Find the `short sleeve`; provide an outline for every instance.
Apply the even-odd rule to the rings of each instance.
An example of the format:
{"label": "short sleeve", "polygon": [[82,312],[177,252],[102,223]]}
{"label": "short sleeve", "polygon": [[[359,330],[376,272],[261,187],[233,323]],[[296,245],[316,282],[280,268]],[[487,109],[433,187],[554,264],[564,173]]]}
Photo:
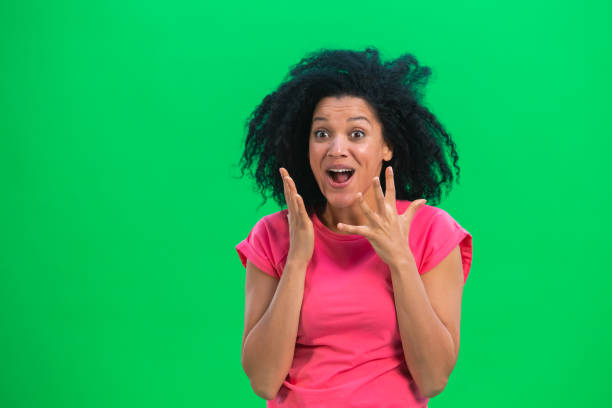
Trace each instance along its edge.
{"label": "short sleeve", "polygon": [[433,216],[426,238],[424,258],[420,270],[420,275],[429,271],[439,264],[457,245],[459,245],[461,254],[464,279],[464,283],[466,282],[470,269],[472,261],[472,235],[464,228],[455,221],[445,210],[439,209],[438,213]]}
{"label": "short sleeve", "polygon": [[279,274],[277,273],[273,259],[272,237],[270,235],[269,230],[264,217],[257,222],[250,232],[246,239],[240,242],[236,247],[237,252],[242,263],[246,269],[247,259],[264,272],[276,278],[280,278]]}

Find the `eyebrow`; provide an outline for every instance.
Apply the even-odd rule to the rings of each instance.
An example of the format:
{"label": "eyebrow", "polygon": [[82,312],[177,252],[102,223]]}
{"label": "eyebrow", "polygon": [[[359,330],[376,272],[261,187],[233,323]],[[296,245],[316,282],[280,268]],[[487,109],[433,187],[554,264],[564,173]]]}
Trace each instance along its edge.
{"label": "eyebrow", "polygon": [[[347,120],[348,121],[362,120],[366,120],[369,124],[370,122],[366,117],[362,116],[358,116],[356,117],[352,117]],[[327,121],[327,118],[318,116],[313,118],[313,123],[316,121]]]}

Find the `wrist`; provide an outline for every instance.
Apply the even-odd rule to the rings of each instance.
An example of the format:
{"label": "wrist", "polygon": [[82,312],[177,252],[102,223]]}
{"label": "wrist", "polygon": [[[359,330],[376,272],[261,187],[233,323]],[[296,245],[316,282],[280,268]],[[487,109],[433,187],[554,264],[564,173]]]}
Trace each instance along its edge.
{"label": "wrist", "polygon": [[389,268],[393,271],[404,270],[414,267],[416,270],[416,261],[414,257],[411,252],[403,252],[393,258],[389,264]]}
{"label": "wrist", "polygon": [[286,260],[286,265],[289,265],[294,268],[301,269],[306,269],[310,261],[310,259],[306,259],[297,255],[293,254],[290,251],[289,253]]}

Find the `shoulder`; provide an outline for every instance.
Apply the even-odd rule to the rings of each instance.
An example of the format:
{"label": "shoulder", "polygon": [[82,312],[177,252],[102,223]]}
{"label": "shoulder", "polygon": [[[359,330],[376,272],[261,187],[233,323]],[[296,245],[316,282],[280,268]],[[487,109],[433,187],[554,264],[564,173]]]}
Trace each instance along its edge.
{"label": "shoulder", "polygon": [[[465,275],[467,278],[472,256],[472,238],[470,233],[464,228],[444,209],[425,204],[418,209],[410,225],[409,242],[412,251],[416,258],[419,271],[421,275],[431,269],[445,257],[455,246],[459,245],[463,258]],[[402,214],[409,206],[412,201],[402,200],[396,200],[398,213]]]}
{"label": "shoulder", "polygon": [[257,222],[253,229],[253,232],[266,242],[276,263],[280,262],[288,252],[290,242],[289,225],[287,217],[288,211],[289,210],[285,209],[264,216]]}
{"label": "shoulder", "polygon": [[281,237],[286,237],[289,232],[289,226],[287,216],[289,210],[285,209],[280,211],[266,215],[261,218],[256,225],[260,229],[264,229],[266,233],[272,241],[277,242]]}
{"label": "shoulder", "polygon": [[[463,229],[457,221],[444,209],[424,204],[416,212],[412,221],[410,229],[415,235],[419,236],[423,239],[443,238],[450,232],[457,230]],[[399,214],[404,213],[412,202],[405,200],[396,200],[396,206]]]}
{"label": "shoulder", "polygon": [[[429,205],[425,203],[417,210],[411,224],[411,229],[416,228],[418,229],[426,227],[432,223],[434,219],[440,216],[450,216],[446,211],[440,208]],[[408,200],[396,200],[396,208],[399,214],[403,214],[408,208],[412,202]]]}
{"label": "shoulder", "polygon": [[[444,259],[458,245],[462,257],[464,284],[469,272],[472,261],[472,234],[461,225],[444,209],[423,204],[416,213],[411,223],[409,240],[410,246],[416,258],[419,273],[423,274],[432,269]],[[408,207],[411,202],[405,201],[398,208],[398,212]]]}
{"label": "shoulder", "polygon": [[278,212],[266,215],[259,219],[252,228],[247,237],[236,246],[239,255],[242,262],[245,267],[247,258],[263,271],[277,278],[282,274],[282,267],[280,266],[286,257],[289,247],[289,236],[287,216],[287,210],[279,211]]}

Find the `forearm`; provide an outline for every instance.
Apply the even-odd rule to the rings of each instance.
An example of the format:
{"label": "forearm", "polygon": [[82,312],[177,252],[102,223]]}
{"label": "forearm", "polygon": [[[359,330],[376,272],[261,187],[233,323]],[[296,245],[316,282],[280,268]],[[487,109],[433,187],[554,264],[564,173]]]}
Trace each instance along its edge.
{"label": "forearm", "polygon": [[414,259],[411,257],[400,261],[390,266],[399,330],[406,363],[413,378],[423,394],[430,397],[436,395],[444,388],[455,363],[455,347],[451,334],[438,317],[430,302],[429,298],[419,274]]}
{"label": "forearm", "polygon": [[242,358],[243,367],[250,380],[253,389],[263,398],[271,399],[276,395],[288,373],[292,364],[303,297],[306,266],[299,263],[295,263],[288,260],[286,264],[275,293],[267,309],[260,320],[253,328],[245,340]]}

